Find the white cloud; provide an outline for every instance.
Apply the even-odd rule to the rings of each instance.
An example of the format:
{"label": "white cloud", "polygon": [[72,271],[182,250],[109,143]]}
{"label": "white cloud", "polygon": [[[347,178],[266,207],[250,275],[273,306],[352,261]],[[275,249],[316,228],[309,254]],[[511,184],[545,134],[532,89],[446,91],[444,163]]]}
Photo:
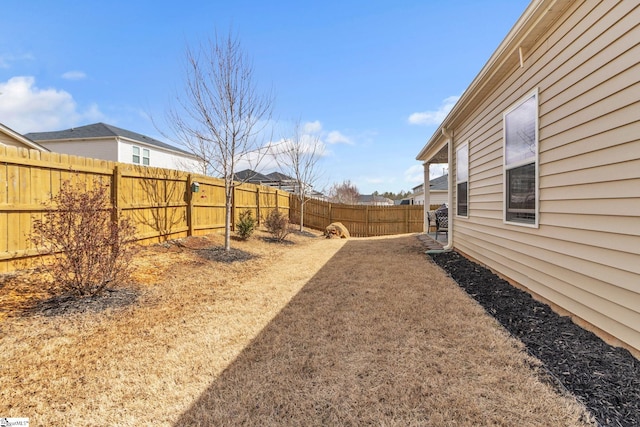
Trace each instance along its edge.
{"label": "white cloud", "polygon": [[404,181],[412,183],[419,183],[424,181],[424,168],[422,164],[417,164],[419,165],[414,165],[410,167],[404,171]]}
{"label": "white cloud", "polygon": [[[424,168],[422,164],[418,164],[410,167],[404,171],[404,178],[405,182],[414,183],[422,183],[424,180]],[[448,168],[448,164],[431,164],[429,172],[431,180],[439,177],[447,173]]]}
{"label": "white cloud", "polygon": [[34,58],[32,54],[26,54],[18,55],[6,54],[4,55],[0,55],[0,68],[5,69],[11,68],[11,63],[24,60],[33,60]]}
{"label": "white cloud", "polygon": [[351,145],[352,144],[353,144],[352,140],[338,131],[332,131],[327,134],[326,141],[329,144],[338,144],[342,143]]}
{"label": "white cloud", "polygon": [[444,163],[440,164],[441,163],[434,163],[430,165],[430,169],[429,171],[430,175],[430,179],[434,179],[444,175],[448,173],[448,164]]}
{"label": "white cloud", "polygon": [[62,78],[66,79],[67,80],[81,80],[86,78],[87,76],[85,72],[74,70],[73,71],[69,71],[62,74]]}
{"label": "white cloud", "polygon": [[35,86],[35,78],[31,76],[18,76],[10,78],[7,82],[0,82],[0,115],[2,123],[22,133],[56,130],[75,126],[82,122],[88,121],[92,122],[104,120],[104,116],[95,104],[91,105],[83,111],[79,111],[77,104],[69,92],[52,88],[42,89]]}
{"label": "white cloud", "polygon": [[311,122],[306,122],[302,127],[303,133],[308,134],[316,134],[321,132],[322,130],[322,126],[320,122],[320,121],[315,120],[317,121]]}
{"label": "white cloud", "polygon": [[432,111],[418,112],[411,114],[408,119],[409,123],[419,125],[440,125],[454,106],[460,97],[461,96],[452,96],[445,99],[437,110]]}

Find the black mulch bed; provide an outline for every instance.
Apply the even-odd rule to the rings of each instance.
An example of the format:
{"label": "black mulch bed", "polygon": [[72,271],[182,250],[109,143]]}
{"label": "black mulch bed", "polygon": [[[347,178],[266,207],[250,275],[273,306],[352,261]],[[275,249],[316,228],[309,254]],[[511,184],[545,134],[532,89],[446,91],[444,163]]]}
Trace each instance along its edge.
{"label": "black mulch bed", "polygon": [[134,304],[138,298],[138,294],[134,289],[121,288],[117,289],[106,289],[101,293],[94,296],[80,297],[69,295],[57,295],[38,302],[24,311],[24,315],[42,315],[48,317],[60,316],[90,312],[98,313],[110,309],[114,309],[123,308]]}
{"label": "black mulch bed", "polygon": [[477,301],[514,336],[525,344],[530,354],[542,361],[557,386],[565,388],[584,404],[602,426],[640,426],[640,361],[634,358],[627,350],[608,345],[594,334],[579,327],[567,317],[560,316],[551,310],[549,306],[533,299],[529,294],[514,287],[487,269],[454,252],[431,254],[436,264],[442,268],[472,297]]}
{"label": "black mulch bed", "polygon": [[212,246],[214,247],[199,249],[194,249],[194,252],[198,254],[199,256],[208,260],[227,263],[240,262],[248,261],[256,256],[240,249],[232,248],[228,251],[223,247]]}

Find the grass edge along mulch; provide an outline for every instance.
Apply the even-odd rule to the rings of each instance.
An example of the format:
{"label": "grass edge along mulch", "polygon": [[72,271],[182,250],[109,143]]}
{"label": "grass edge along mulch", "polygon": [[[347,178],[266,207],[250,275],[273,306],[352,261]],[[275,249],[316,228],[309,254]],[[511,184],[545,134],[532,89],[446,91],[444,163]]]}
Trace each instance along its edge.
{"label": "grass edge along mulch", "polygon": [[609,345],[594,334],[573,323],[569,317],[561,316],[552,310],[548,305],[534,299],[527,293],[511,285],[486,268],[471,261],[455,251],[431,255],[435,262],[446,272],[514,337],[524,343],[528,352],[541,361],[552,382],[565,389],[586,406],[601,426],[640,426],[640,361],[625,349]]}
{"label": "grass edge along mulch", "polygon": [[53,317],[37,316],[6,319],[0,326],[0,416],[29,417],[33,424],[88,425],[332,425],[586,425],[580,404],[566,396],[561,396],[535,374],[537,362],[425,256],[413,236],[372,239],[331,240],[293,237],[291,245],[271,245],[259,239],[235,245],[257,256],[245,262],[218,263],[189,248],[165,254],[157,248],[141,254],[150,268],[149,285],[141,287],[136,304],[128,308]]}
{"label": "grass edge along mulch", "polygon": [[224,372],[208,388],[175,425],[379,425],[400,426],[423,425],[441,426],[514,425],[590,425],[588,413],[572,396],[562,395],[536,373],[538,362],[523,351],[521,343],[511,337],[434,264],[427,260],[413,236],[390,238],[352,239],[324,266]]}

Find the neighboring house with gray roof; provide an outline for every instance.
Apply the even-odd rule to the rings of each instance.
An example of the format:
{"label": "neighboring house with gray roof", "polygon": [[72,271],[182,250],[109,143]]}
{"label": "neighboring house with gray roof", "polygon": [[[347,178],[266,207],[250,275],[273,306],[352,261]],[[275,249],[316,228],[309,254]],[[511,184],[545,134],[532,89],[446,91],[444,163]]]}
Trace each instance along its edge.
{"label": "neighboring house with gray roof", "polygon": [[0,124],[0,146],[11,146],[32,149],[45,152],[49,151],[48,149],[2,124]]}
{"label": "neighboring house with gray roof", "polygon": [[103,123],[97,123],[89,125],[57,131],[28,133],[25,136],[54,152],[133,164],[202,173],[201,163],[195,155],[184,150],[147,136]]}
{"label": "neighboring house with gray roof", "polygon": [[[276,188],[294,194],[298,194],[299,187],[297,181],[293,178],[279,172],[273,172],[266,175],[249,169],[246,169],[234,174],[234,180],[240,182],[246,182],[258,185],[262,185]],[[323,200],[326,198],[323,194],[308,186],[306,193],[307,197]]]}
{"label": "neighboring house with gray roof", "polygon": [[234,174],[234,181],[243,182],[247,182],[260,185],[267,185],[263,182],[267,182],[271,180],[267,176],[249,169],[246,169],[241,171]]}
{"label": "neighboring house with gray roof", "polygon": [[358,204],[361,205],[384,206],[394,206],[394,201],[388,198],[378,195],[370,194],[372,195],[359,195],[358,200]]}
{"label": "neighboring house with gray roof", "polygon": [[237,181],[245,182],[277,188],[292,193],[296,193],[297,187],[298,187],[295,179],[281,173],[275,172],[265,175],[254,171],[250,169],[247,169],[234,174],[234,179]]}
{"label": "neighboring house with gray roof", "polygon": [[[448,203],[448,173],[441,176],[430,181],[430,205],[440,205]],[[414,194],[406,200],[411,201],[407,204],[424,205],[425,200],[424,188],[424,183],[412,188]]]}

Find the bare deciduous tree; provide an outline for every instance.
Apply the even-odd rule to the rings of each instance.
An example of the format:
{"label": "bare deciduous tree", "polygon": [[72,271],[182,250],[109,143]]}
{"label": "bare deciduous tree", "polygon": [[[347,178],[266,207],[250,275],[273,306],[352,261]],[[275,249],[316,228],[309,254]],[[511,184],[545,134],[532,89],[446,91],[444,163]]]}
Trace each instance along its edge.
{"label": "bare deciduous tree", "polygon": [[304,231],[304,205],[309,199],[313,191],[313,187],[316,183],[320,176],[318,167],[318,163],[324,153],[324,145],[318,135],[305,131],[299,120],[294,123],[292,134],[290,137],[286,138],[277,146],[276,155],[276,160],[283,173],[294,179],[294,193],[300,204],[300,211],[299,230]]}
{"label": "bare deciduous tree", "polygon": [[229,251],[232,219],[233,190],[238,183],[233,180],[238,163],[245,162],[255,169],[268,149],[262,137],[271,118],[273,98],[269,92],[259,92],[251,63],[237,38],[230,33],[224,37],[217,36],[194,49],[186,47],[186,74],[184,92],[176,97],[177,106],[167,111],[166,120],[174,138],[193,152],[201,161],[207,173],[221,177],[225,184],[225,249]]}
{"label": "bare deciduous tree", "polygon": [[330,201],[335,203],[350,204],[354,205],[358,203],[360,194],[356,186],[349,181],[351,180],[345,180],[340,184],[334,183],[329,191],[329,197]]}

